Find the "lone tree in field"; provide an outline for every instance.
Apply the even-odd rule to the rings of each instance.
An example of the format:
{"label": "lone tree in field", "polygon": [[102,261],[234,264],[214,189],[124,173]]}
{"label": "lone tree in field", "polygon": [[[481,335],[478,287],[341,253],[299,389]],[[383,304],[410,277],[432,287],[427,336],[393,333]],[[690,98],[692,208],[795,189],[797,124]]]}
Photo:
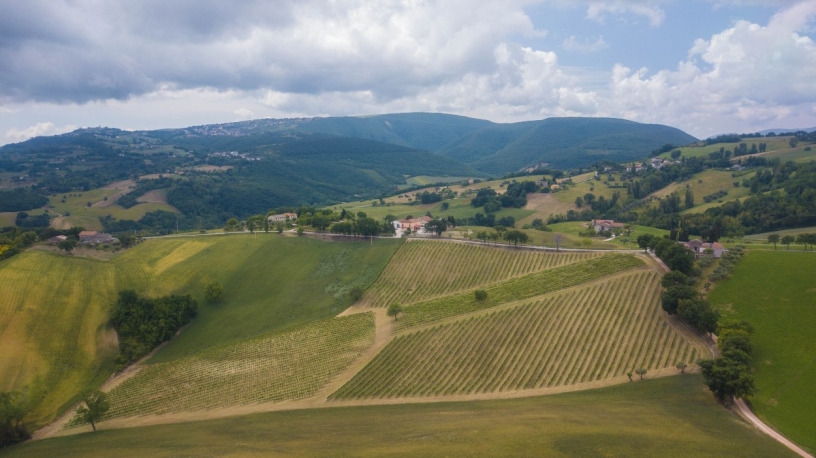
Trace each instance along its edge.
{"label": "lone tree in field", "polygon": [[206,286],[205,291],[205,299],[209,302],[216,302],[221,296],[223,292],[223,286],[218,282],[212,282]]}
{"label": "lone tree in field", "polygon": [[630,382],[634,381],[632,379],[633,372],[632,374],[631,370],[630,372],[627,372],[626,374],[629,379]]}
{"label": "lone tree in field", "polygon": [[687,367],[687,365],[685,362],[679,361],[681,362],[677,362],[675,366],[681,373],[685,373],[684,372]]}
{"label": "lone tree in field", "polygon": [[403,310],[402,306],[398,303],[393,303],[388,307],[387,312],[387,316],[392,316],[395,320],[396,321],[399,314],[403,312]]}
{"label": "lone tree in field", "polygon": [[780,235],[778,234],[769,234],[767,238],[768,243],[770,243],[774,245],[775,251],[777,248],[777,244],[780,240]]}
{"label": "lone tree in field", "polygon": [[638,244],[639,247],[644,249],[645,254],[649,246],[652,241],[653,237],[651,234],[643,234],[638,236],[636,240]]}
{"label": "lone tree in field", "polygon": [[476,301],[481,302],[487,299],[488,295],[487,291],[483,290],[479,289],[481,290],[475,290],[474,292],[474,296]]}
{"label": "lone tree in field", "polygon": [[94,431],[96,431],[95,423],[101,419],[109,409],[109,405],[106,394],[99,391],[88,393],[83,400],[85,406],[78,408],[76,413],[78,421],[83,424],[90,423]]}
{"label": "lone tree in field", "polygon": [[349,298],[351,298],[354,303],[358,302],[362,297],[364,292],[362,288],[358,286],[352,287],[348,294]]}
{"label": "lone tree in field", "polygon": [[645,374],[648,372],[647,369],[643,368],[639,368],[635,370],[635,373],[640,376],[641,381],[642,380]]}
{"label": "lone tree in field", "polygon": [[66,251],[66,253],[70,255],[72,251],[77,245],[77,241],[71,238],[65,240],[60,242],[58,245],[59,248],[65,251]]}
{"label": "lone tree in field", "polygon": [[553,237],[553,243],[554,243],[556,247],[556,251],[560,251],[560,246],[562,242],[563,237],[560,233],[556,233]]}

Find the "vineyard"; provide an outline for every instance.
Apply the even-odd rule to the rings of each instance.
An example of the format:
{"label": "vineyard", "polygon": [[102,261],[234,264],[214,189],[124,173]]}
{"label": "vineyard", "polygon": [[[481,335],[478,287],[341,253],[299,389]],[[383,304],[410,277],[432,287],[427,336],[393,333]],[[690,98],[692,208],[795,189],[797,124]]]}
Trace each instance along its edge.
{"label": "vineyard", "polygon": [[509,280],[486,289],[488,295],[487,299],[480,301],[475,300],[472,290],[416,304],[406,308],[403,316],[397,324],[397,329],[401,330],[434,321],[495,306],[505,302],[524,299],[553,292],[562,289],[574,286],[643,265],[643,261],[636,256],[615,254],[592,258]]}
{"label": "vineyard", "polygon": [[419,241],[409,241],[399,249],[380,277],[365,293],[363,303],[370,306],[385,307],[394,302],[406,304],[422,301],[560,266],[599,256],[598,253],[575,252],[557,253],[506,250],[466,244]]}
{"label": "vineyard", "polygon": [[373,361],[333,395],[331,399],[389,398],[485,393],[563,386],[619,377],[640,367],[652,370],[673,367],[679,360],[691,364],[706,353],[703,344],[692,344],[670,326],[659,306],[660,282],[658,275],[650,271],[637,271],[620,278],[604,280],[579,289],[553,294],[519,306],[478,315],[396,337]]}
{"label": "vineyard", "polygon": [[111,408],[108,418],[190,411],[265,402],[300,399],[314,394],[372,344],[374,339],[374,318],[372,312],[339,318],[331,318],[307,324],[288,332],[274,334],[204,351],[193,356],[166,363],[150,365],[111,391],[109,397]]}

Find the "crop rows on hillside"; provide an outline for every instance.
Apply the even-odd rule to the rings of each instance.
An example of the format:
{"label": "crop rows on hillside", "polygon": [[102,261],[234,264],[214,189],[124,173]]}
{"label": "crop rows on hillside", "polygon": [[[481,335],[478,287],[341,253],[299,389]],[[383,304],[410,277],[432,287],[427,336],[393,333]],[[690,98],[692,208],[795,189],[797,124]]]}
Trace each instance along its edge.
{"label": "crop rows on hillside", "polygon": [[650,370],[671,367],[679,361],[692,363],[703,354],[701,346],[692,344],[669,325],[659,306],[659,278],[655,273],[640,271],[578,289],[538,299],[533,302],[440,325],[397,337],[370,363],[349,382],[332,395],[333,399],[390,398],[486,393],[563,386],[595,381],[621,376],[641,366]]}
{"label": "crop rows on hillside", "polygon": [[197,410],[257,403],[300,399],[314,394],[374,342],[374,318],[371,312],[313,322],[288,332],[274,334],[204,351],[193,356],[149,366],[111,391],[109,397],[111,408],[108,418]]}
{"label": "crop rows on hillside", "polygon": [[366,292],[364,298],[365,303],[377,307],[385,307],[395,302],[405,304],[422,301],[460,291],[599,256],[599,253],[579,252],[551,253],[499,249],[467,244],[411,241],[400,248],[380,277]]}
{"label": "crop rows on hillside", "polygon": [[616,254],[592,258],[506,281],[486,289],[488,298],[477,302],[472,291],[463,292],[416,304],[406,308],[403,317],[397,322],[397,328],[400,330],[454,316],[492,307],[505,302],[519,300],[549,293],[643,265],[643,261],[633,255],[620,255]]}

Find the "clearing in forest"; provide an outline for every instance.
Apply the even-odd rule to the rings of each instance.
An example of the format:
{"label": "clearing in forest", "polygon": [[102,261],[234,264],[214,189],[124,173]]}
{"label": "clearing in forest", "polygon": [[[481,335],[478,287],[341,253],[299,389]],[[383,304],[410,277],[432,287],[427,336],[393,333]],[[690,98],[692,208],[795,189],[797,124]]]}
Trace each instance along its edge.
{"label": "clearing in forest", "polygon": [[578,252],[552,253],[490,248],[482,246],[434,241],[408,241],[395,254],[377,281],[365,292],[362,304],[377,307],[385,307],[395,302],[403,304],[414,303],[536,272],[600,256],[599,253]]}
{"label": "clearing in forest", "polygon": [[670,326],[659,305],[660,279],[656,272],[639,270],[622,276],[593,283],[583,287],[539,297],[529,302],[496,311],[469,315],[459,320],[399,335],[369,364],[330,398],[347,399],[437,396],[486,393],[565,386],[618,378],[641,367],[652,371],[671,368],[679,361],[691,364],[707,352],[701,343],[693,342]]}

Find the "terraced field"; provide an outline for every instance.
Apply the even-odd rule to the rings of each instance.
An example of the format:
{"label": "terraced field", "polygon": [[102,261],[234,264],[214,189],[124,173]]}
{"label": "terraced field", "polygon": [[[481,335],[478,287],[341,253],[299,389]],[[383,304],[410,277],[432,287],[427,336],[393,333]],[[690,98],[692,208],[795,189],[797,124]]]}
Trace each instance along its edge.
{"label": "terraced field", "polygon": [[658,304],[660,292],[659,276],[651,271],[638,271],[581,288],[542,297],[525,304],[475,316],[398,336],[367,366],[333,395],[331,399],[389,398],[487,393],[563,386],[619,377],[641,366],[650,370],[672,368],[679,360],[691,364],[706,353],[702,344],[692,343],[670,326]]}
{"label": "terraced field", "polygon": [[507,302],[525,299],[571,287],[643,265],[643,261],[636,256],[615,254],[602,256],[585,260],[506,281],[485,289],[488,294],[487,300],[476,301],[473,291],[467,291],[416,304],[406,308],[397,325],[397,329],[401,330],[454,316],[489,308]]}
{"label": "terraced field", "polygon": [[425,241],[409,241],[398,250],[379,278],[366,292],[363,299],[363,304],[376,307],[385,307],[394,302],[408,304],[426,300],[528,274],[592,258],[599,257],[599,253],[552,253],[504,250],[473,245]]}
{"label": "terraced field", "polygon": [[150,365],[111,391],[109,397],[111,408],[107,418],[197,410],[265,402],[300,399],[312,395],[368,348],[374,342],[374,317],[372,312],[312,322],[288,332],[278,333],[204,351],[193,356],[166,363]]}

